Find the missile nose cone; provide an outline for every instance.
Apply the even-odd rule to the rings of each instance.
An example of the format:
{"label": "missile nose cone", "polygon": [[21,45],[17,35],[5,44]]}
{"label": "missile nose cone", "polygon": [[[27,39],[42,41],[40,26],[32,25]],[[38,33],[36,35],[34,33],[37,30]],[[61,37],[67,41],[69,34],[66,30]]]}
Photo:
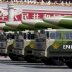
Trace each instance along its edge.
{"label": "missile nose cone", "polygon": [[21,21],[16,21],[12,22],[6,22],[5,25],[15,28],[17,28],[20,23],[21,25]]}
{"label": "missile nose cone", "polygon": [[0,23],[0,29],[2,30],[5,25],[6,27],[5,23]]}
{"label": "missile nose cone", "polygon": [[35,24],[41,20],[39,19],[26,19],[28,20],[23,20],[21,21],[23,25],[24,24],[32,27],[35,27]]}
{"label": "missile nose cone", "polygon": [[65,16],[59,16],[47,17],[44,16],[43,18],[43,22],[44,21],[51,24],[56,25],[58,25],[59,21]]}

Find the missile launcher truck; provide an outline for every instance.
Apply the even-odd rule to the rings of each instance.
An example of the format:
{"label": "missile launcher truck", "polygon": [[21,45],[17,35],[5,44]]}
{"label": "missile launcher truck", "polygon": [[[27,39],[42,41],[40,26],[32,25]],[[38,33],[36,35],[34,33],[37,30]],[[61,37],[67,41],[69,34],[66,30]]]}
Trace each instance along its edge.
{"label": "missile launcher truck", "polygon": [[48,30],[42,29],[39,31],[37,30],[34,32],[35,34],[34,49],[32,52],[32,53],[34,57],[38,57],[41,58],[42,62],[43,62],[47,65],[53,65],[51,64],[56,65],[63,65],[64,63],[70,68],[72,68],[72,29],[53,29],[49,28]]}
{"label": "missile launcher truck", "polygon": [[[28,62],[41,62],[41,58],[40,60],[38,59],[34,59],[32,56],[32,51],[34,48],[34,31],[24,30],[26,31],[18,31],[14,33],[15,37],[15,39],[13,43],[14,50],[13,48],[12,53],[12,55],[16,57],[17,57],[22,60],[26,60]],[[15,58],[14,59],[15,61]]]}
{"label": "missile launcher truck", "polygon": [[14,36],[14,32],[10,31],[6,32],[1,32],[0,35],[0,55],[2,56],[6,56],[4,57],[9,56],[11,60],[16,61],[21,61],[23,59],[19,57],[12,56],[13,52],[12,54],[12,50],[14,47],[13,46]]}
{"label": "missile launcher truck", "polygon": [[[7,56],[10,52],[11,54],[12,48],[12,43],[14,39],[13,34],[15,33],[13,32],[1,32],[0,35],[0,55],[3,56]],[[11,36],[12,34],[12,38]]]}
{"label": "missile launcher truck", "polygon": [[[18,47],[18,48],[15,47],[15,44],[14,44],[15,42],[14,42],[15,40],[18,41],[15,39],[15,34],[14,34],[14,40],[11,47],[9,48],[9,47],[7,49],[10,49],[11,48],[10,52],[11,51],[11,53],[9,53],[9,56],[11,58],[11,60],[13,60],[13,61],[22,61],[26,59],[26,60],[29,60],[28,62],[30,62],[31,60],[30,61],[28,57],[32,57],[29,55],[29,56],[27,56],[27,57],[25,56],[24,58],[23,55],[27,54],[28,52],[30,52],[30,54],[32,54],[31,52],[33,48],[30,47],[33,47],[33,45],[32,46],[30,46],[30,44],[32,44],[34,42],[32,41],[32,36],[33,36],[33,34],[31,34],[31,39],[29,39],[29,37],[27,38],[27,34],[25,35],[25,33],[24,34],[25,36],[24,37],[26,37],[24,40],[26,44],[25,45],[26,45],[27,43],[30,42],[30,44],[28,46],[26,46],[27,48],[25,48],[25,50],[24,50],[24,48],[22,49]],[[26,30],[26,29],[29,29],[29,30],[37,30],[34,28],[33,27],[30,27],[26,25],[20,24],[16,22],[12,22],[11,23],[10,22],[5,24],[5,23],[0,24],[0,29],[5,31],[20,31],[20,30]],[[21,53],[21,54],[18,54],[18,52],[17,51],[21,51],[22,50],[23,53],[23,49],[25,54]],[[31,51],[27,51],[28,50],[28,46],[29,46],[29,47]],[[36,62],[36,61],[32,61],[32,62]],[[24,51],[26,50],[27,52]],[[3,54],[1,54],[3,56]],[[26,31],[23,31],[26,32]],[[28,34],[28,31],[27,31]],[[6,25],[6,24],[8,24]],[[29,41],[27,42],[27,41]],[[7,51],[9,51],[7,50]],[[18,26],[19,26],[19,27]],[[18,27],[18,28],[17,27]],[[11,39],[10,39],[11,40]],[[25,47],[25,46],[24,46]],[[15,53],[14,52],[15,52]],[[19,53],[20,53],[20,52]],[[26,58],[25,57],[26,57]],[[36,59],[35,59],[36,60]]]}

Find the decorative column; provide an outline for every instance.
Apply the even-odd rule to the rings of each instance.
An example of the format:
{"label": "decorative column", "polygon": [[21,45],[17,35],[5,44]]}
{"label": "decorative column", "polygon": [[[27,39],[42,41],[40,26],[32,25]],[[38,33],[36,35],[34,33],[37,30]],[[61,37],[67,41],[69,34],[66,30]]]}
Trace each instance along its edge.
{"label": "decorative column", "polygon": [[14,21],[14,5],[12,1],[12,0],[10,2],[10,4],[8,4],[8,22]]}

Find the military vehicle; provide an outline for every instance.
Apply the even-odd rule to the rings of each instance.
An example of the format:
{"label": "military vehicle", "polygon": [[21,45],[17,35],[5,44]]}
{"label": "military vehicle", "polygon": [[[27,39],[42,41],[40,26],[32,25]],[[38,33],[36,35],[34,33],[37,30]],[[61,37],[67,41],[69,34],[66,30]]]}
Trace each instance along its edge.
{"label": "military vehicle", "polygon": [[[0,52],[0,55],[3,56],[8,56],[9,54],[10,59],[14,61],[18,61],[22,60],[22,58],[13,56],[12,53],[12,49],[14,48],[12,42],[13,44],[14,36],[12,33],[15,33],[13,32],[5,32],[7,37],[7,48],[6,46],[5,51],[8,51],[4,53],[2,52]],[[0,30],[9,31],[19,31],[19,29],[16,29],[12,27],[6,26],[5,23],[0,23]],[[10,37],[11,35],[12,34],[12,38]],[[0,48],[1,49],[2,49],[4,48]],[[1,31],[1,33],[2,33],[2,32]],[[9,46],[9,44],[10,44],[10,45]],[[3,50],[0,50],[1,51]]]}
{"label": "military vehicle", "polygon": [[[29,30],[36,30],[36,28],[30,27],[26,25],[23,25],[23,24],[19,24],[20,22],[18,22],[16,23],[16,22],[6,22],[6,24],[9,24],[10,26],[5,25],[5,23],[0,24],[0,28],[1,30],[8,31],[11,30],[11,31],[19,31],[19,30],[25,30],[25,29],[29,29]],[[27,54],[28,52],[30,52],[30,51],[27,51],[27,53],[26,52],[24,52],[25,54],[22,53],[20,54],[17,54],[18,52],[17,51],[18,51],[17,49],[19,49],[19,48],[14,48],[14,47],[12,48],[13,49],[12,51],[12,53],[9,54],[9,57],[11,58],[11,60],[13,60],[13,61],[21,61],[24,60],[24,56],[23,55]],[[24,39],[24,44],[27,44],[28,42],[30,42],[30,44],[28,46],[29,46],[29,48],[32,48],[30,47],[30,44],[32,44],[33,42],[32,39],[29,40],[29,39],[27,40],[27,39]],[[27,57],[25,56],[25,58],[26,60],[29,60],[28,62],[30,62],[30,60],[29,59],[31,58],[27,58],[31,56],[27,56]],[[37,61],[32,61],[32,62],[37,62]],[[15,46],[14,42],[13,42],[14,46]],[[22,49],[23,52],[24,48]],[[31,36],[34,36],[31,34]],[[17,53],[14,53],[16,51]],[[14,52],[13,50],[15,50]],[[10,27],[10,26],[12,26]],[[29,49],[27,48],[27,49]],[[32,49],[31,50],[32,51]],[[27,36],[27,35],[26,36]],[[29,38],[29,37],[28,38]],[[32,38],[32,37],[31,37]],[[16,40],[16,39],[15,39]],[[25,47],[25,46],[24,46]],[[14,49],[13,49],[14,48]],[[26,50],[26,49],[25,49]],[[20,51],[20,50],[19,50]],[[32,53],[31,53],[32,54]]]}
{"label": "military vehicle", "polygon": [[[3,56],[1,55],[6,56],[12,52],[12,47],[13,49],[12,45],[14,38],[13,36],[14,32],[1,32],[0,35],[0,55]],[[12,37],[11,38],[11,36],[12,36]]]}
{"label": "military vehicle", "polygon": [[19,31],[15,32],[15,39],[13,45],[14,49],[12,51],[13,54],[11,55],[18,57],[20,57],[21,60],[26,60],[28,62],[41,62],[41,59],[36,59],[32,57],[32,51],[34,47],[33,48],[34,44],[34,31],[24,30],[26,31]]}
{"label": "military vehicle", "polygon": [[17,57],[13,56],[12,50],[14,49],[13,45],[14,37],[14,32],[10,31],[6,32],[1,32],[0,35],[0,55],[2,56],[6,56],[4,57],[9,56],[11,60],[16,61],[22,61],[24,59],[20,57]]}
{"label": "military vehicle", "polygon": [[52,29],[44,30],[46,29],[42,29],[39,31],[36,30],[34,33],[35,33],[34,50],[33,49],[32,53],[34,57],[38,57],[42,59],[42,63],[43,62],[47,65],[51,64],[58,65],[63,65],[64,62],[69,68],[72,68],[72,29]]}

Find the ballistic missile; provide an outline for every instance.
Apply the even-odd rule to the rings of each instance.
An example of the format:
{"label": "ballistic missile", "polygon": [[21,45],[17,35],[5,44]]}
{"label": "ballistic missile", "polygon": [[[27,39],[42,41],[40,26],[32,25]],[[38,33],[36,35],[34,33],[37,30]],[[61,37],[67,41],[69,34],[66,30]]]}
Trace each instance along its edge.
{"label": "ballistic missile", "polygon": [[35,28],[22,24],[21,21],[15,21],[11,22],[6,22],[6,24],[5,25],[16,29],[23,30],[27,30],[25,29],[30,30],[37,30],[37,28]]}
{"label": "ballistic missile", "polygon": [[41,29],[39,28],[44,28],[44,29],[48,28],[59,29],[65,29],[62,27],[56,26],[49,23],[43,21],[43,19],[26,19],[28,20],[24,20],[20,21],[22,22],[22,24],[30,26],[36,28]]}
{"label": "ballistic missile", "polygon": [[10,27],[5,25],[5,23],[0,23],[0,30],[7,31],[18,31],[20,30]]}
{"label": "ballistic missile", "polygon": [[55,16],[51,17],[43,17],[43,21],[49,23],[53,25],[62,27],[72,29],[72,16]]}

